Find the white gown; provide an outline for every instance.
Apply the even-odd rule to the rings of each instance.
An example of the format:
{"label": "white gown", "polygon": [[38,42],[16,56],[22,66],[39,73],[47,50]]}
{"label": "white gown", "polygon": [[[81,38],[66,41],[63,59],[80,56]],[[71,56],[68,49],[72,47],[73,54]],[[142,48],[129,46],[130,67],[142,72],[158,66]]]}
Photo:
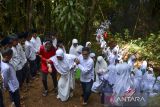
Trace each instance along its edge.
{"label": "white gown", "polygon": [[139,93],[140,93],[142,86],[141,87],[142,79],[142,71],[138,69],[135,69],[134,83],[135,84],[136,92]]}
{"label": "white gown", "polygon": [[112,64],[108,66],[108,72],[109,70],[108,75],[108,80],[109,84],[112,84],[110,85],[115,84],[117,76],[116,66]]}
{"label": "white gown", "polygon": [[153,89],[156,93],[160,93],[160,76],[158,76],[155,84],[154,85]]}
{"label": "white gown", "polygon": [[[99,92],[99,88],[101,85],[103,81],[103,77],[106,73],[107,69],[107,64],[105,60],[104,60],[102,56],[99,56],[97,59],[95,70],[96,77],[96,81],[93,83],[92,88],[91,90],[96,93]],[[98,63],[98,59],[99,61],[101,63]]]}
{"label": "white gown", "polygon": [[144,75],[142,83],[143,91],[148,92],[152,92],[153,90],[153,86],[155,82],[155,79],[154,74],[148,74],[148,73],[147,71]]}
{"label": "white gown", "polygon": [[67,101],[70,95],[70,90],[73,89],[74,89],[75,81],[73,75],[74,77],[74,69],[71,70],[72,67],[73,69],[75,56],[67,54],[65,54],[64,57],[65,58],[61,61],[57,60],[56,56],[55,56],[51,58],[50,58],[53,62],[56,69],[61,75],[61,76],[58,82],[58,93],[57,98],[60,98],[62,102],[63,101]]}

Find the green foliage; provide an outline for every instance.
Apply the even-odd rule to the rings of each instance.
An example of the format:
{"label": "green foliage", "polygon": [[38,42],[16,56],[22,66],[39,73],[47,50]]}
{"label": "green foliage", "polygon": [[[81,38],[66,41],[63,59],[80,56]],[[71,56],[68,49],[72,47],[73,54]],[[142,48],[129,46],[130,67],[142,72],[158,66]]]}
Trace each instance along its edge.
{"label": "green foliage", "polygon": [[[134,39],[130,38],[124,39],[122,35],[120,33],[116,33],[115,36],[114,40],[123,47],[124,47],[126,44],[128,48],[130,53],[136,52],[140,53],[141,57],[147,58],[154,62],[156,63],[154,64],[160,64],[160,33],[152,33],[149,35],[145,37],[147,38],[142,38]],[[126,31],[124,32],[125,36],[130,37]],[[127,32],[129,32],[128,30]]]}
{"label": "green foliage", "polygon": [[81,29],[83,24],[84,24],[85,17],[84,14],[84,10],[85,8],[83,4],[77,0],[64,0],[64,1],[58,4],[54,9],[52,14],[56,20],[53,20],[55,24],[55,25],[60,33],[65,36],[69,37],[71,37],[66,39],[68,40],[74,37],[78,34]]}

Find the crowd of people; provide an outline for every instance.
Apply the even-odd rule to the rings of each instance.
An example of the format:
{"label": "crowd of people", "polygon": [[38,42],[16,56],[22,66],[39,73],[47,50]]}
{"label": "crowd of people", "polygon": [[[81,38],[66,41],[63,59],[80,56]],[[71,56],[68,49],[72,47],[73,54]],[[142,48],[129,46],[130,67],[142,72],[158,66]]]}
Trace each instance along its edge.
{"label": "crowd of people", "polygon": [[64,101],[68,101],[69,97],[73,97],[75,86],[76,85],[75,80],[76,79],[80,80],[81,85],[82,89],[82,95],[80,96],[82,99],[82,105],[87,105],[90,96],[92,92],[99,93],[105,97],[104,93],[110,93],[109,102],[114,105],[118,105],[122,106],[124,104],[115,99],[119,97],[124,97],[130,95],[147,93],[148,97],[156,95],[160,92],[160,77],[156,78],[151,64],[146,60],[137,57],[137,53],[130,53],[126,52],[116,44],[112,46],[107,45],[105,49],[102,49],[102,53],[98,57],[93,50],[91,42],[86,42],[85,46],[80,45],[77,39],[72,39],[72,44],[68,53],[66,50],[62,40],[58,40],[53,33],[49,32],[44,35],[44,40],[42,41],[35,30],[30,31],[32,32],[27,32],[12,34],[3,38],[0,43],[1,45],[1,52],[0,71],[1,77],[0,100],[0,107],[4,107],[3,100],[3,90],[7,90],[11,98],[11,103],[17,107],[21,107],[20,99],[21,99],[20,91],[28,90],[30,85],[31,81],[36,79],[36,75],[40,73],[42,79],[42,83],[44,90],[42,94],[44,97],[48,95],[48,91],[47,76],[51,75],[53,83],[53,92],[57,94],[57,99],[59,99],[63,102]]}

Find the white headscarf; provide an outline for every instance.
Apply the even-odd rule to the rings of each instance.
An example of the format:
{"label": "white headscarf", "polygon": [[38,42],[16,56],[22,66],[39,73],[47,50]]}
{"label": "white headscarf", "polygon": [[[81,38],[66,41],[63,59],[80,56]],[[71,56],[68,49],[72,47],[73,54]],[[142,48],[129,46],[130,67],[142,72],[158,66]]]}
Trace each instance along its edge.
{"label": "white headscarf", "polygon": [[[74,64],[74,59],[77,58],[73,55],[65,54],[62,49],[58,49],[56,52],[56,55],[50,58],[50,59],[54,64],[55,67],[58,72],[62,75],[68,74],[69,70],[70,71]],[[58,60],[57,56],[59,56],[63,57],[63,60]]]}
{"label": "white headscarf", "polygon": [[103,57],[102,56],[98,56],[97,59],[95,70],[96,73],[102,73],[102,74],[107,71],[107,64]]}
{"label": "white headscarf", "polygon": [[110,55],[108,57],[109,65],[113,64],[114,65],[115,65],[116,57],[117,56],[112,53],[110,53]]}
{"label": "white headscarf", "polygon": [[155,84],[154,85],[153,89],[155,90],[153,91],[158,91],[156,92],[160,93],[160,76],[158,76]]}
{"label": "white headscarf", "polygon": [[145,69],[146,71],[147,67],[147,61],[145,60],[142,62],[141,69]]}
{"label": "white headscarf", "polygon": [[142,83],[144,92],[145,91],[152,91],[153,90],[153,86],[155,82],[156,79],[152,71],[150,74],[148,71],[143,75],[143,82]]}
{"label": "white headscarf", "polygon": [[76,49],[76,51],[78,54],[79,56],[82,52],[83,46],[81,45],[79,45]]}
{"label": "white headscarf", "polygon": [[52,40],[52,43],[55,48],[57,48],[57,38],[56,38]]}
{"label": "white headscarf", "polygon": [[133,55],[132,54],[128,60],[128,64],[133,67],[135,62],[133,60],[137,58]]}
{"label": "white headscarf", "polygon": [[96,56],[95,53],[90,53],[90,57],[92,58]]}
{"label": "white headscarf", "polygon": [[113,88],[113,91],[116,97],[119,96],[123,96],[125,92],[129,90],[129,89],[134,87],[133,80],[132,82],[130,74],[131,72],[131,67],[125,62],[126,63],[118,64],[117,64],[116,68],[120,75],[119,76],[117,79]]}
{"label": "white headscarf", "polygon": [[74,47],[74,44],[79,42],[78,41],[77,39],[73,39],[72,42],[72,44],[70,48],[69,53],[70,54],[78,56],[76,51],[77,47]]}
{"label": "white headscarf", "polygon": [[91,42],[87,41],[89,42],[86,42],[86,47],[88,47],[88,45],[91,45]]}
{"label": "white headscarf", "polygon": [[119,50],[119,46],[117,44],[113,49],[112,51],[116,52],[118,55]]}
{"label": "white headscarf", "polygon": [[58,49],[56,52],[56,56],[64,57],[64,53],[62,49]]}
{"label": "white headscarf", "polygon": [[78,40],[77,39],[73,39],[72,42],[72,46],[74,43],[78,43]]}

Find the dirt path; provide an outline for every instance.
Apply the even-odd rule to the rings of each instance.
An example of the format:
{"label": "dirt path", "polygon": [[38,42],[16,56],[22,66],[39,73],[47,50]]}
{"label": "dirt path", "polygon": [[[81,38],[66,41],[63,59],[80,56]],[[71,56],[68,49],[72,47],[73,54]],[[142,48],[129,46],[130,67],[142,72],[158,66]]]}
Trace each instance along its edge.
{"label": "dirt path", "polygon": [[[31,87],[29,91],[26,94],[26,98],[25,96],[24,103],[25,107],[82,107],[80,99],[81,91],[81,87],[79,82],[76,82],[76,86],[74,94],[75,95],[66,102],[62,102],[56,98],[56,94],[51,91],[51,93],[50,91],[47,97],[43,97],[42,94],[42,90],[43,88],[41,83],[41,79],[39,76],[38,80],[34,80],[33,84],[34,86],[35,87]],[[91,97],[90,98],[87,106],[84,107],[102,107],[102,105],[100,103],[100,96],[97,94],[92,93]],[[11,104],[10,102],[8,93],[5,93],[4,97],[5,101],[4,100],[6,107],[7,107]],[[47,77],[49,77],[48,79],[48,83],[49,89],[52,89],[52,85],[53,87],[50,76]]]}

